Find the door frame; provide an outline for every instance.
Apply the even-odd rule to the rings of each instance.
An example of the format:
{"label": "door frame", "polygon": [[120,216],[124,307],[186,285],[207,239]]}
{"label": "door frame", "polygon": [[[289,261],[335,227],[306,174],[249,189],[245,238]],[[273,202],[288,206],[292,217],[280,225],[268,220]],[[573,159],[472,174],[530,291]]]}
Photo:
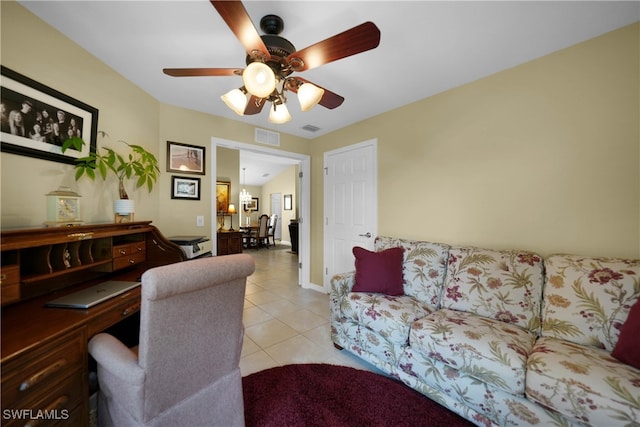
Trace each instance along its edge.
{"label": "door frame", "polygon": [[330,291],[330,281],[331,277],[328,277],[327,253],[326,252],[330,246],[329,241],[330,236],[327,229],[328,221],[326,213],[331,211],[330,203],[334,198],[329,193],[329,189],[326,183],[327,176],[326,172],[328,157],[332,155],[344,153],[366,147],[373,147],[373,184],[375,187],[373,194],[374,199],[372,204],[374,225],[373,234],[373,238],[377,237],[378,227],[378,150],[377,137],[372,139],[325,152],[323,162],[323,167],[325,171],[323,188],[324,187],[323,223],[325,227],[323,234],[323,287],[326,293]]}
{"label": "door frame", "polygon": [[[311,221],[310,198],[310,180],[311,160],[309,155],[285,151],[216,137],[211,137],[211,176],[212,200],[215,200],[215,194],[217,171],[217,147],[233,149],[240,151],[247,151],[298,160],[301,174],[298,187],[299,194],[299,218],[298,271],[298,284],[304,288],[322,290],[319,286],[311,283],[310,278],[311,267],[310,262],[310,227]],[[215,210],[211,212],[212,236],[216,236],[217,230],[217,219]]]}

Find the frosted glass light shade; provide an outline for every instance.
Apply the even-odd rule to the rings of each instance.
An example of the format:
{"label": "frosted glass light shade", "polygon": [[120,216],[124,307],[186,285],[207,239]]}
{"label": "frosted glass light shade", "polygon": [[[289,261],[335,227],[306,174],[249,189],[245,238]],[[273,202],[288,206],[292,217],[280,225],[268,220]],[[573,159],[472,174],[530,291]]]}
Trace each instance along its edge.
{"label": "frosted glass light shade", "polygon": [[310,83],[303,83],[298,89],[297,93],[301,108],[303,112],[307,111],[313,108],[321,99],[324,93],[324,89],[318,87]]}
{"label": "frosted glass light shade", "polygon": [[276,86],[276,78],[272,69],[264,63],[258,62],[253,62],[247,66],[243,72],[242,76],[245,87],[249,93],[259,98],[267,98],[274,90]]}
{"label": "frosted glass light shade", "polygon": [[279,105],[274,105],[272,109],[270,109],[269,120],[272,123],[279,124],[283,124],[291,120],[291,116],[285,104],[281,104]]}
{"label": "frosted glass light shade", "polygon": [[221,96],[221,98],[226,105],[238,115],[243,116],[248,101],[246,94],[239,89],[234,89]]}

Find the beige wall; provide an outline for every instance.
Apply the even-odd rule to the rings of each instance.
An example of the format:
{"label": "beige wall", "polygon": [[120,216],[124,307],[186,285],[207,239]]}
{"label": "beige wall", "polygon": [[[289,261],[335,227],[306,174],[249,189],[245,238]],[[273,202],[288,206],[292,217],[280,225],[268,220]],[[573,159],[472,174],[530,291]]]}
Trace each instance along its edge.
{"label": "beige wall", "polygon": [[[312,283],[322,284],[323,152],[377,137],[379,150],[379,234],[494,247],[516,247],[545,253],[560,251],[611,256],[640,257],[639,28],[637,24],[348,127],[311,141],[281,134],[281,150],[311,155],[311,211]],[[159,157],[163,172],[157,187],[150,196],[144,190],[131,193],[137,204],[136,219],[152,219],[165,234],[207,234],[211,227],[211,165],[202,179],[202,201],[176,201],[170,199],[171,174],[164,171],[167,140],[202,146],[210,152],[211,136],[252,144],[254,128],[243,123],[161,104],[14,2],[1,1],[1,64],[100,109],[99,128],[110,133],[112,141],[122,139],[145,146]],[[4,153],[1,154],[1,227],[38,226],[45,218],[45,194],[63,184],[83,194],[83,219],[87,222],[112,221],[111,202],[116,196],[115,183],[74,181],[72,166]],[[232,179],[232,198],[239,193],[238,153],[231,150],[217,150],[221,166],[215,175]],[[195,215],[205,216],[206,232],[195,226]]]}
{"label": "beige wall", "polygon": [[[314,140],[312,146],[313,218],[322,216],[322,152],[378,137],[379,234],[498,248],[514,247],[548,253],[557,251],[608,256],[639,257],[640,251],[639,51],[639,23],[379,116]],[[314,243],[312,281],[322,284],[322,221],[313,221],[312,239]]]}
{"label": "beige wall", "polygon": [[281,240],[284,242],[291,242],[288,227],[290,220],[296,218],[295,209],[289,210],[284,210],[284,195],[288,194],[292,194],[292,206],[295,207],[297,202],[296,198],[297,166],[292,165],[261,187],[261,200],[260,198],[261,207],[260,212],[270,214],[271,208],[271,194],[280,193],[282,197],[282,211],[278,219],[282,228]]}
{"label": "beige wall", "polygon": [[[99,128],[109,133],[109,140],[98,140],[98,145],[103,144],[120,151],[118,140],[141,145],[158,155],[158,102],[109,68],[16,3],[2,1],[1,5],[1,59],[2,65],[99,109]],[[113,221],[113,200],[118,198],[117,180],[113,177],[105,183],[99,179],[95,182],[85,179],[75,183],[73,167],[69,165],[5,153],[1,153],[2,194],[1,201],[2,227],[40,226],[46,218],[45,199],[44,195],[62,185],[70,187],[83,196],[81,200],[82,216],[86,222],[98,222]],[[144,190],[132,191],[136,184],[130,184],[127,189],[131,198],[136,199],[136,219],[154,218],[158,208],[158,198]]]}
{"label": "beige wall", "polygon": [[[133,190],[133,182],[128,185],[129,196],[136,201],[136,219],[153,221],[165,235],[210,235],[213,182],[211,163],[211,136],[252,144],[254,139],[254,127],[243,123],[185,109],[162,104],[108,67],[17,3],[10,1],[1,1],[1,64],[99,109],[98,129],[109,132],[109,140],[98,139],[98,146],[106,145],[120,151],[118,139],[142,145],[158,157],[161,168],[161,176],[151,195],[144,190]],[[74,168],[69,165],[1,152],[1,222],[3,228],[38,227],[46,219],[45,194],[64,184],[82,195],[82,219],[88,223],[113,221],[112,204],[117,195],[117,183],[114,177],[105,182],[83,178],[77,183],[74,179]],[[176,174],[166,172],[166,140],[206,147],[206,176],[190,175],[201,179],[201,201],[171,199],[171,176]],[[239,192],[239,155],[237,151],[219,148],[216,176],[231,180],[232,199],[237,201]],[[308,141],[297,137],[282,134],[280,148],[287,151],[308,154]],[[199,214],[205,217],[205,227],[196,227],[196,218]],[[237,214],[233,223],[238,224]]]}

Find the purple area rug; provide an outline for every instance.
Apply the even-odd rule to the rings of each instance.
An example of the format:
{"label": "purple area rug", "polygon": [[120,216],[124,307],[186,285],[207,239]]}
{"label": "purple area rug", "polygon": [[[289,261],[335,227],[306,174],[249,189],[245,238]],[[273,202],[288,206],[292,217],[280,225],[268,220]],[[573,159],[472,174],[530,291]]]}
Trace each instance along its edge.
{"label": "purple area rug", "polygon": [[297,364],[272,368],[243,377],[243,385],[246,426],[278,426],[427,426],[432,427],[473,426],[469,422],[400,382],[378,374],[348,367],[324,364]]}

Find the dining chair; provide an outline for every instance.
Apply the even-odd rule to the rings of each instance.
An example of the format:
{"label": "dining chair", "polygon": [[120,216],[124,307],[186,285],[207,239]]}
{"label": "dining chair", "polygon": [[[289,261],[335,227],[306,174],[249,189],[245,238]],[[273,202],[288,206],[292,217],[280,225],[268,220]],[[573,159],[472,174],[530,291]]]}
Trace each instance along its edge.
{"label": "dining chair", "polygon": [[271,241],[274,247],[275,247],[275,234],[278,218],[277,214],[273,214],[270,219],[268,235],[268,243],[267,243],[269,246],[269,239],[271,239]]}
{"label": "dining chair", "polygon": [[258,228],[253,231],[252,237],[252,241],[258,249],[263,246],[266,246],[268,249],[269,244],[268,240],[269,236],[268,232],[269,230],[269,215],[263,214],[259,217]]}

